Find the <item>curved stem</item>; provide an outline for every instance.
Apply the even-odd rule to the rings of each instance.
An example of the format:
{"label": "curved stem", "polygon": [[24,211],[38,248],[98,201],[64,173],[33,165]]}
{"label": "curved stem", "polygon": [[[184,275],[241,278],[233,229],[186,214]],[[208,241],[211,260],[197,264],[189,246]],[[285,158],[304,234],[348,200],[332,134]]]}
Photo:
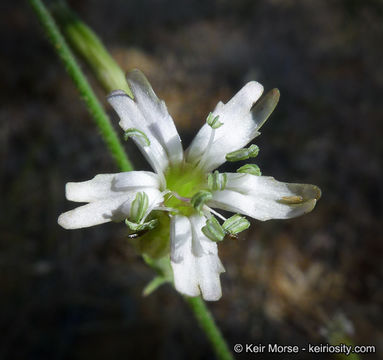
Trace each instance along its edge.
{"label": "curved stem", "polygon": [[226,342],[223,337],[221,332],[217,326],[212,315],[207,307],[205,302],[199,297],[183,297],[192,310],[200,326],[205,333],[213,348],[216,355],[218,359],[223,360],[232,360],[233,357],[230,351]]}
{"label": "curved stem", "polygon": [[131,171],[133,167],[119,140],[117,135],[110,122],[108,117],[89,84],[86,78],[82,72],[66,42],[60,32],[54,20],[43,3],[39,0],[28,0],[51,42],[56,52],[60,58],[69,74],[76,86],[88,109],[97,125],[106,144],[116,161],[119,167],[123,171]]}

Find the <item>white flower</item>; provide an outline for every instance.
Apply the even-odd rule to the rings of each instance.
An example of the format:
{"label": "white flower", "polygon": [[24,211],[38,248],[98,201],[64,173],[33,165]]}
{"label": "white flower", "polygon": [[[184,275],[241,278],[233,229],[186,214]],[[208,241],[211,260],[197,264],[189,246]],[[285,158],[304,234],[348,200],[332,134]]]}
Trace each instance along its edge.
{"label": "white flower", "polygon": [[150,164],[155,172],[137,171],[98,175],[90,181],[66,184],[66,196],[68,200],[89,203],[62,214],[57,222],[67,230],[91,226],[107,222],[128,219],[127,224],[139,230],[153,228],[148,221],[153,210],[164,210],[170,218],[170,257],[176,289],[187,296],[196,296],[201,294],[205,300],[218,300],[221,296],[220,273],[225,271],[218,256],[217,243],[227,233],[234,234],[246,228],[247,221],[237,215],[220,225],[214,215],[226,220],[211,208],[227,210],[261,220],[290,218],[304,214],[312,210],[320,196],[320,190],[312,185],[281,183],[271,177],[257,176],[259,169],[254,165],[247,165],[239,169],[237,173],[210,173],[228,159],[232,161],[256,156],[259,150],[254,144],[248,149],[242,149],[259,134],[259,129],[274,109],[279,99],[279,91],[273,90],[257,102],[263,91],[263,86],[254,81],[248,83],[226,104],[219,102],[187,150],[183,151],[180,138],[164,102],[158,99],[144,75],[138,69],[128,73],[128,81],[134,96],[134,101],[120,89],[111,93],[108,100],[120,117],[120,125],[127,135],[131,136]]}

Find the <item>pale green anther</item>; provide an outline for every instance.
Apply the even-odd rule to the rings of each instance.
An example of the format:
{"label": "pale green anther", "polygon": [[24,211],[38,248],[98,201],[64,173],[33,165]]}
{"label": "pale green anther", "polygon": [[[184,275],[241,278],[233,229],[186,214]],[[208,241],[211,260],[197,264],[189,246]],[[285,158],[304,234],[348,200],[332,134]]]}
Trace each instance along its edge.
{"label": "pale green anther", "polygon": [[130,218],[129,216],[130,221],[134,222],[135,223],[139,223],[143,218],[148,208],[149,202],[148,195],[144,192],[138,192],[135,198],[132,203],[130,211]]}
{"label": "pale green anther", "polygon": [[158,219],[153,219],[147,222],[141,223],[132,222],[127,219],[126,218],[125,223],[129,228],[131,230],[135,232],[148,231],[153,230],[158,224]]}
{"label": "pale green anther", "polygon": [[219,115],[215,116],[210,112],[206,120],[207,124],[213,129],[216,129],[223,125],[223,123],[219,121]]}
{"label": "pale green anther", "polygon": [[223,223],[222,228],[227,232],[231,234],[237,234],[245,230],[250,227],[250,222],[245,218],[237,214],[228,219]]}
{"label": "pale green anther", "polygon": [[248,148],[245,148],[234,151],[230,153],[226,154],[226,160],[229,161],[233,162],[235,161],[246,160],[250,158],[253,158],[257,156],[259,152],[259,148],[257,145],[253,144]]}
{"label": "pale green anther", "polygon": [[140,142],[142,146],[148,146],[150,145],[150,141],[146,134],[143,132],[135,128],[130,128],[126,130],[124,136],[125,140],[128,140],[128,138],[133,137],[137,138]]}
{"label": "pale green anther", "polygon": [[253,144],[248,148],[249,153],[249,157],[251,158],[255,158],[258,155],[259,151],[259,147],[257,145]]}
{"label": "pale green anther", "polygon": [[209,201],[212,197],[212,196],[211,192],[204,190],[202,190],[193,195],[193,196],[191,199],[191,203],[194,208],[199,212],[201,212],[202,208],[207,201]]}
{"label": "pale green anther", "polygon": [[227,182],[227,174],[225,173],[219,173],[217,170],[213,172],[215,173],[210,173],[208,176],[208,186],[211,191],[224,190],[226,186]]}
{"label": "pale green anther", "polygon": [[225,236],[225,232],[222,227],[218,221],[215,217],[212,217],[206,221],[206,225],[202,227],[201,231],[202,230],[203,234],[211,240],[215,242],[221,241],[223,240]]}
{"label": "pale green anther", "polygon": [[241,167],[236,170],[237,173],[246,173],[258,176],[261,176],[261,171],[258,165],[254,164],[247,164]]}

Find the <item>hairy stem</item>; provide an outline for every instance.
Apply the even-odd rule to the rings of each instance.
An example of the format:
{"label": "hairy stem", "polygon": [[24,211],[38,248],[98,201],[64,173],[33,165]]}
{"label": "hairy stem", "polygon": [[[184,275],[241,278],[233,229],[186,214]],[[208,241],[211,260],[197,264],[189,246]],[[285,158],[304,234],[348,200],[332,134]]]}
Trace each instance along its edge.
{"label": "hairy stem", "polygon": [[131,163],[121,144],[117,135],[105,111],[94,93],[87,80],[76,61],[71,51],[59,30],[54,20],[41,0],[28,0],[39,20],[44,30],[48,36],[56,52],[60,58],[73,81],[93,118],[108,148],[122,171],[131,171],[133,168]]}

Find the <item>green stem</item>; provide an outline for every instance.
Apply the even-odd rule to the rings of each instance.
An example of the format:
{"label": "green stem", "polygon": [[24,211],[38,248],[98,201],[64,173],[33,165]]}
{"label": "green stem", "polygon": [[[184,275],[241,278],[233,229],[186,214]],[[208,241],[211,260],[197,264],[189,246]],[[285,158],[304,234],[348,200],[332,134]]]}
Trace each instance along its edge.
{"label": "green stem", "polygon": [[110,122],[108,117],[89,84],[76,61],[72,53],[60,32],[56,24],[44,4],[39,0],[28,0],[37,16],[41,24],[48,36],[55,50],[64,64],[66,69],[76,86],[88,109],[97,125],[106,144],[116,161],[119,167],[123,171],[131,171],[133,168],[119,140],[117,135]]}
{"label": "green stem", "polygon": [[232,360],[233,358],[232,354],[229,349],[228,346],[215,322],[213,317],[206,305],[206,303],[199,297],[183,297],[192,310],[201,328],[202,328],[211,344],[215,352],[218,359],[223,360]]}

